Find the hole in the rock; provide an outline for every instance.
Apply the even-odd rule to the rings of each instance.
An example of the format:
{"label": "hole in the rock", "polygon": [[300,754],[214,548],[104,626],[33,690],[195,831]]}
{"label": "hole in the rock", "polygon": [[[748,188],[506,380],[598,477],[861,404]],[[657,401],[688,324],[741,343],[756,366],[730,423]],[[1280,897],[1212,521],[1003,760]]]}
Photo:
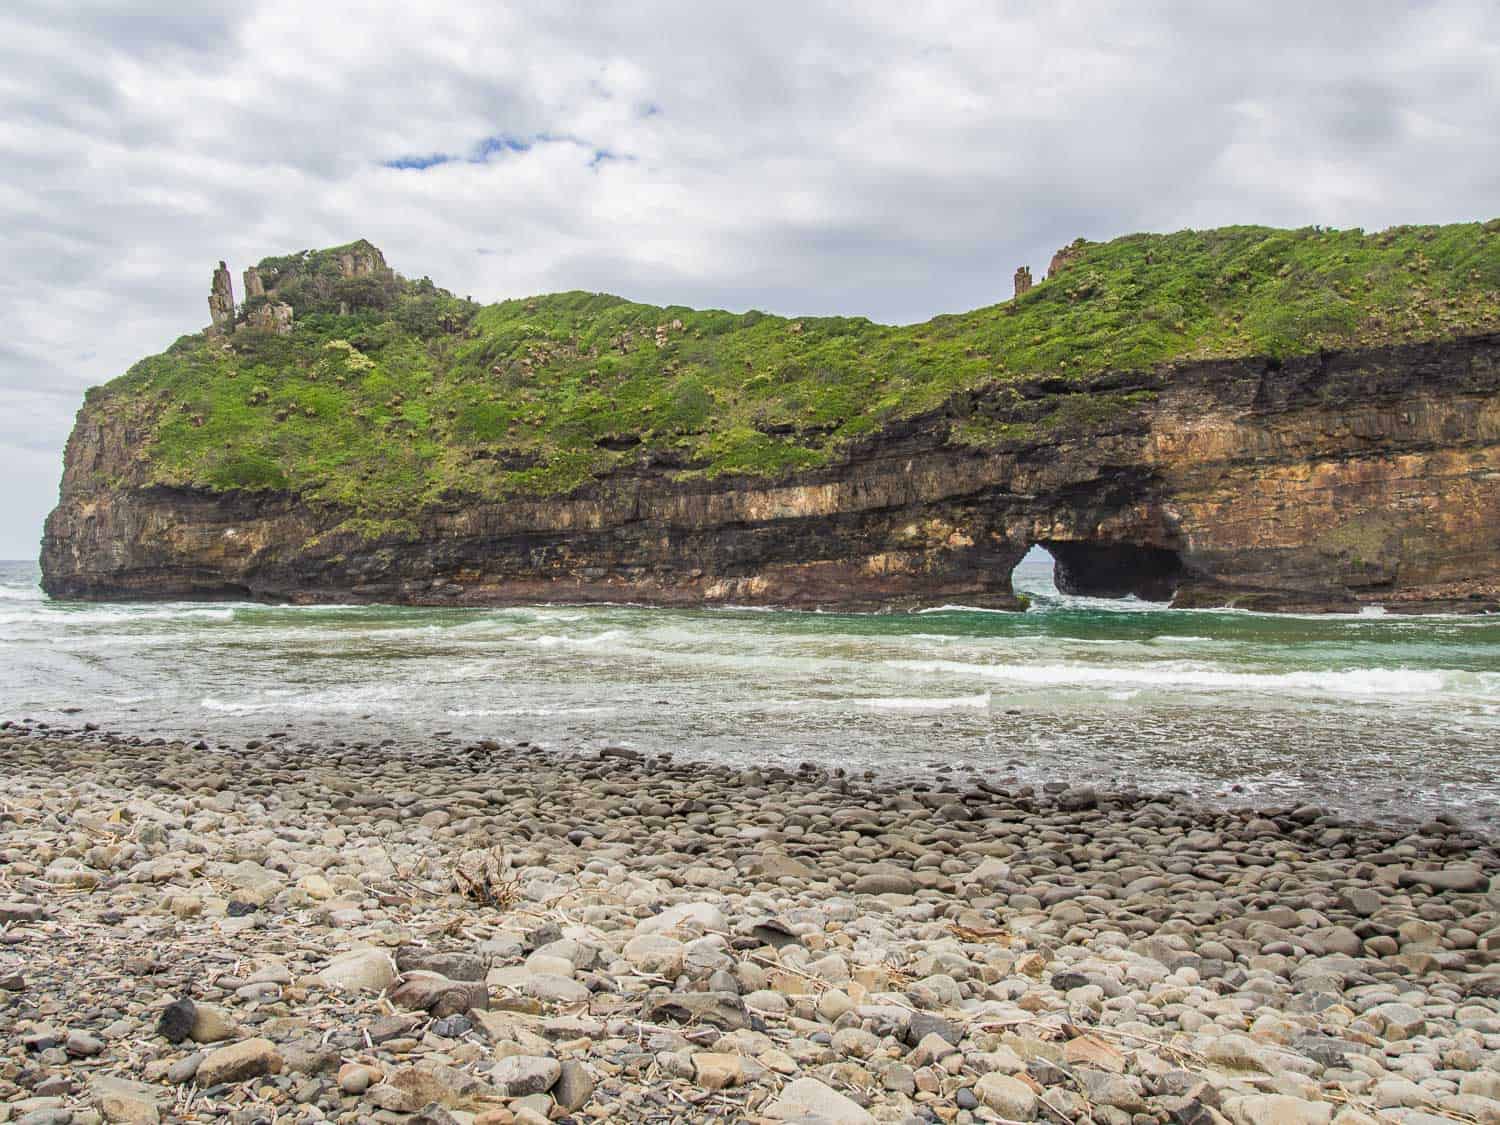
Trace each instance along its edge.
{"label": "hole in the rock", "polygon": [[1181,563],[1177,552],[1167,549],[1126,544],[1065,541],[1047,541],[1033,545],[1012,572],[1012,587],[1018,594],[1034,596],[1054,596],[1065,594],[1110,598],[1133,596],[1148,601],[1170,601],[1181,581]]}
{"label": "hole in the rock", "polygon": [[1031,596],[1056,596],[1060,593],[1054,578],[1056,559],[1045,547],[1039,544],[1033,545],[1011,573],[1012,588],[1017,594]]}
{"label": "hole in the rock", "polygon": [[1052,540],[1044,545],[1055,562],[1053,576],[1056,587],[1063,594],[1103,597],[1124,597],[1133,595],[1145,601],[1170,601],[1181,580],[1181,559],[1175,550],[1124,543]]}

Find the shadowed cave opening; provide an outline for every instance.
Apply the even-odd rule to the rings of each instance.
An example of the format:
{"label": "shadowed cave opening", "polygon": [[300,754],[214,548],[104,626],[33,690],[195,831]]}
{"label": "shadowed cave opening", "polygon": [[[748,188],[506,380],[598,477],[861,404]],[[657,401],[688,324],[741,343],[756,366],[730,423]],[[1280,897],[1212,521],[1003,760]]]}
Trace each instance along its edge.
{"label": "shadowed cave opening", "polygon": [[1111,598],[1133,596],[1146,601],[1171,601],[1180,582],[1182,569],[1180,555],[1174,550],[1129,544],[1058,540],[1045,540],[1034,544],[1012,573],[1012,584],[1019,593],[1048,593],[1043,576],[1050,565],[1052,583],[1060,594]]}

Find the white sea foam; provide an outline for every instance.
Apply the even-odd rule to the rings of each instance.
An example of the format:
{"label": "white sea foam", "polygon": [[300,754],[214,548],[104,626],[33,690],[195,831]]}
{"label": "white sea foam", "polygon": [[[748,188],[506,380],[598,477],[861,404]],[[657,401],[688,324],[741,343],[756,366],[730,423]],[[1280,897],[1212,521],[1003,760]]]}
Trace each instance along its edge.
{"label": "white sea foam", "polygon": [[561,706],[553,707],[540,706],[536,707],[494,708],[470,708],[448,709],[443,713],[456,718],[487,717],[549,717],[571,715],[601,715],[618,713],[619,708],[610,706]]}
{"label": "white sea foam", "polygon": [[608,630],[591,636],[578,636],[545,634],[530,638],[530,643],[542,648],[596,648],[616,643],[625,639],[627,635],[624,630]]}
{"label": "white sea foam", "polygon": [[228,606],[206,606],[189,604],[135,605],[115,605],[84,609],[49,602],[43,613],[38,615],[54,626],[72,627],[84,625],[117,625],[126,626],[137,623],[183,620],[202,620],[233,621],[236,609]]}
{"label": "white sea foam", "polygon": [[1033,607],[1043,611],[1054,610],[1086,610],[1104,612],[1142,613],[1167,612],[1171,609],[1170,602],[1145,601],[1132,595],[1121,598],[1109,598],[1075,595],[1051,595],[1043,593],[1035,596]]}
{"label": "white sea foam", "polygon": [[1137,686],[1166,689],[1180,688],[1262,692],[1291,691],[1344,695],[1422,695],[1442,692],[1447,685],[1445,672],[1429,670],[1359,668],[1331,671],[1271,673],[1231,671],[1182,662],[1117,666],[1072,664],[976,664],[951,661],[905,661],[888,661],[889,666],[919,674],[980,678],[1026,686],[1085,687]]}
{"label": "white sea foam", "polygon": [[1009,609],[1002,609],[991,607],[979,607],[955,603],[920,609],[915,612],[919,615],[943,613],[963,613],[994,614],[1009,617],[1018,617],[1018,611]]}
{"label": "white sea foam", "polygon": [[32,642],[44,643],[61,650],[85,654],[98,650],[127,649],[177,649],[201,643],[202,638],[196,634],[155,632],[100,634],[86,633],[74,633],[56,634],[48,631],[42,634],[29,637]]}
{"label": "white sea foam", "polygon": [[269,612],[282,611],[292,611],[300,613],[314,613],[322,611],[333,613],[347,613],[353,611],[371,611],[388,610],[393,607],[363,603],[277,603],[273,604],[247,603],[244,607],[264,610]]}
{"label": "white sea foam", "polygon": [[344,685],[308,691],[297,689],[268,689],[236,699],[204,697],[199,704],[205,710],[235,714],[256,714],[274,711],[352,711],[388,709],[394,706],[405,706],[413,689],[410,684],[396,685],[382,683],[363,685]]}
{"label": "white sea foam", "polygon": [[989,708],[992,696],[987,692],[978,695],[955,697],[912,697],[872,698],[856,700],[860,705],[878,710],[899,711],[944,711]]}
{"label": "white sea foam", "polygon": [[1347,610],[1331,610],[1323,612],[1296,612],[1257,610],[1238,607],[1220,606],[1216,607],[1197,607],[1173,609],[1172,614],[1223,615],[1243,616],[1285,621],[1309,621],[1354,624],[1368,623],[1372,619],[1388,622],[1420,622],[1449,621],[1461,623],[1487,619],[1490,624],[1500,615],[1446,612],[1424,613],[1392,613],[1380,606],[1368,606]]}

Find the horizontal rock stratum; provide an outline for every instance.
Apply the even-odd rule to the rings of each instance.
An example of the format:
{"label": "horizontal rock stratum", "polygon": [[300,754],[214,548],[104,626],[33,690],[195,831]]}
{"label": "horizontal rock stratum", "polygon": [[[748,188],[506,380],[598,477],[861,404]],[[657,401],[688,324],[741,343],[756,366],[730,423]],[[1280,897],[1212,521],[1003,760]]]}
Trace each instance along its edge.
{"label": "horizontal rock stratum", "polygon": [[865,608],[950,603],[1020,609],[1010,571],[1034,543],[1052,551],[1063,591],[1269,609],[1495,610],[1500,593],[1500,221],[1380,232],[1238,228],[1072,244],[1045,280],[1009,302],[912,326],[643,306],[605,295],[567,293],[482,307],[394,273],[370,243],[267,259],[252,269],[254,295],[238,310],[216,277],[213,324],[89,394],[68,444],[60,503],[46,524],[42,583],[53,596],[494,604],[547,600]]}

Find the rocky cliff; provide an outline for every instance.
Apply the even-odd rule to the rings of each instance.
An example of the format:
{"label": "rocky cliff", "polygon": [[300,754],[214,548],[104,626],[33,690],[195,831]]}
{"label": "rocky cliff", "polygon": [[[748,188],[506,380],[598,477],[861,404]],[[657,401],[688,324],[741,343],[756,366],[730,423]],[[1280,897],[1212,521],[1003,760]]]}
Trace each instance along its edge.
{"label": "rocky cliff", "polygon": [[[1010,571],[1034,543],[1051,550],[1065,592],[1275,609],[1493,610],[1500,606],[1500,329],[1489,265],[1494,232],[1473,227],[1482,254],[1455,267],[1468,289],[1422,293],[1417,319],[1380,329],[1388,311],[1363,309],[1341,339],[1296,341],[1267,355],[1235,327],[1233,266],[1211,277],[1228,295],[1207,313],[1233,343],[1111,364],[1132,343],[1124,327],[1100,344],[1077,329],[1079,309],[1115,283],[1078,245],[1031,292],[970,321],[888,330],[861,322],[837,336],[852,372],[801,362],[800,381],[756,378],[790,368],[826,322],[734,323],[767,341],[742,357],[702,314],[666,309],[630,314],[647,329],[587,325],[576,302],[558,312],[541,300],[476,311],[414,282],[368,313],[346,307],[356,283],[336,250],[324,292],[278,259],[259,273],[281,277],[284,297],[318,293],[329,312],[298,319],[291,338],[241,328],[246,345],[185,343],[87,400],[67,447],[61,501],[47,522],[42,558],[46,591],[65,598],[245,598],[470,605],[544,600],[890,608],[950,602],[1018,609]],[[1024,315],[1074,318],[1062,361],[1005,364],[997,334],[1034,339]],[[837,415],[807,399],[811,388],[841,389],[877,351],[880,366]],[[917,373],[939,339],[964,377]],[[909,398],[880,412],[872,397],[895,385]],[[398,388],[387,373],[427,357],[417,375]],[[346,423],[350,436],[325,453],[315,443]],[[419,301],[433,324],[401,327]],[[583,429],[583,419],[630,416],[646,418]],[[629,393],[649,367],[651,400]],[[1175,294],[1184,322],[1198,314]]]}

